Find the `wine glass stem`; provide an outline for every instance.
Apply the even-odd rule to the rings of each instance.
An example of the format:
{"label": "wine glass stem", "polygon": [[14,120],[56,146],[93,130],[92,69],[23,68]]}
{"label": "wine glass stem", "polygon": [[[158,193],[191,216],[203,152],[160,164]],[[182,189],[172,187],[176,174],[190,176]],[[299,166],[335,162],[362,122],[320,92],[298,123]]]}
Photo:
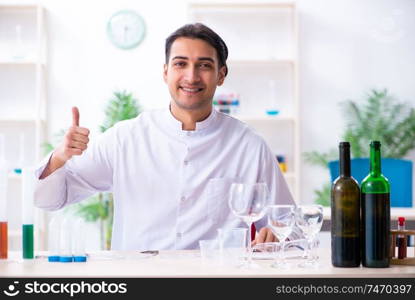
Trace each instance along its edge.
{"label": "wine glass stem", "polygon": [[247,223],[248,225],[248,248],[247,246],[248,252],[248,264],[250,265],[252,262],[252,253],[251,236],[252,233],[251,232],[252,222]]}
{"label": "wine glass stem", "polygon": [[313,261],[312,252],[312,247],[313,239],[311,236],[308,240],[307,245],[307,260],[308,262],[312,262]]}

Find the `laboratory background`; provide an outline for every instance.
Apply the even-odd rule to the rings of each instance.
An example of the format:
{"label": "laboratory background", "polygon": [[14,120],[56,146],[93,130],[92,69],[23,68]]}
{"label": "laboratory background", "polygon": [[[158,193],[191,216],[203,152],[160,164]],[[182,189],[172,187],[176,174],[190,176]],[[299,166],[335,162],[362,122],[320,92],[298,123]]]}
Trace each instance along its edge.
{"label": "laboratory background", "polygon": [[[9,229],[9,250],[21,249],[22,220],[31,204],[24,196],[32,187],[26,183],[21,169],[35,165],[60,142],[64,132],[72,123],[71,106],[78,106],[80,113],[80,126],[90,128],[92,140],[120,120],[133,118],[143,111],[168,107],[170,96],[162,77],[165,39],[172,32],[186,23],[201,22],[215,30],[227,43],[229,50],[229,73],[223,86],[217,89],[213,103],[215,108],[247,123],[264,138],[277,158],[296,203],[317,203],[324,206],[325,221],[320,242],[329,248],[330,185],[338,173],[338,143],[346,138],[352,143],[352,159],[368,159],[370,141],[374,136],[382,139],[382,157],[394,158],[405,165],[404,171],[393,165],[390,171],[403,192],[392,204],[391,216],[406,216],[408,229],[414,226],[413,167],[415,143],[415,0],[377,0],[219,1],[156,0],[150,1],[111,0],[107,1],[54,0],[24,1],[0,1],[0,161],[7,170],[7,194],[4,188],[0,194],[7,201],[7,209],[0,213],[7,218]],[[33,218],[36,249],[45,250],[47,243],[48,225],[54,214],[73,214],[87,222],[87,249],[110,249],[113,199],[111,193],[100,193],[90,198],[53,214],[33,208]]]}

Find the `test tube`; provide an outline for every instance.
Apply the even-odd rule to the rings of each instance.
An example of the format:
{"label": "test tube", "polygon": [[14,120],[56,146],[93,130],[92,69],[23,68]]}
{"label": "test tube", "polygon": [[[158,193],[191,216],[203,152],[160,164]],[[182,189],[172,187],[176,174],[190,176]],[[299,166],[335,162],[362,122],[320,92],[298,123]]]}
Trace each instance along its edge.
{"label": "test tube", "polygon": [[276,81],[271,79],[271,80],[268,81],[268,89],[269,93],[268,93],[267,97],[269,97],[267,102],[266,111],[267,115],[274,116],[279,114],[278,103],[277,95],[276,90]]}
{"label": "test tube", "polygon": [[74,261],[77,262],[85,262],[87,261],[85,249],[85,224],[83,220],[79,218],[74,223],[72,239],[73,245],[73,251]]}
{"label": "test tube", "polygon": [[23,259],[34,259],[34,228],[33,224],[34,214],[34,185],[35,181],[34,168],[30,167],[24,167],[22,170],[22,195],[23,199],[22,204],[22,233]]}
{"label": "test tube", "polygon": [[17,174],[21,174],[22,172],[22,168],[24,164],[25,160],[24,161],[25,147],[25,135],[22,131],[22,133],[20,133],[20,141],[19,152],[19,156],[18,165],[15,166],[14,171]]}
{"label": "test tube", "polygon": [[[398,258],[401,259],[402,259],[406,258],[407,254],[407,243],[406,236],[403,234],[399,234],[397,237],[398,254]],[[405,230],[405,218],[403,217],[399,217],[398,220],[398,230]]]}
{"label": "test tube", "polygon": [[71,216],[65,216],[62,221],[60,228],[59,247],[59,261],[62,262],[72,262],[73,260],[72,249],[72,223],[73,223],[70,217]]}
{"label": "test tube", "polygon": [[8,259],[8,232],[7,209],[7,186],[8,180],[7,169],[5,161],[5,154],[4,150],[5,146],[4,139],[4,135],[0,134],[0,259]]}
{"label": "test tube", "polygon": [[51,262],[58,262],[61,260],[59,259],[60,235],[61,219],[60,215],[57,215],[53,216],[49,223],[48,228],[48,261]]}

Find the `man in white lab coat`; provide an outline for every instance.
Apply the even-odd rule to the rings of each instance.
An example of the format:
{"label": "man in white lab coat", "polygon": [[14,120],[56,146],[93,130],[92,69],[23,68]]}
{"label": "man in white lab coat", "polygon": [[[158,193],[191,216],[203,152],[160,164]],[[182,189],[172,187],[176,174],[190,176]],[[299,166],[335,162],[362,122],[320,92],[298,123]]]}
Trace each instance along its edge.
{"label": "man in white lab coat", "polygon": [[[222,85],[228,72],[226,62],[228,51],[225,43],[215,32],[201,24],[190,24],[180,28],[166,39],[166,59],[163,75],[171,96],[169,108],[144,112],[134,119],[120,122],[89,144],[89,130],[79,126],[79,110],[73,107],[73,124],[66,134],[63,142],[41,164],[36,173],[38,180],[35,195],[35,204],[44,209],[55,210],[71,203],[78,202],[99,191],[112,191],[114,196],[114,216],[112,249],[130,250],[167,249],[196,249],[199,240],[215,238],[218,228],[247,226],[231,213],[227,203],[227,193],[232,182],[266,182],[270,191],[270,203],[295,204],[280,171],[275,157],[262,138],[241,122],[212,108],[212,100],[217,86]],[[255,223],[259,231],[255,243],[275,240],[264,218]]]}

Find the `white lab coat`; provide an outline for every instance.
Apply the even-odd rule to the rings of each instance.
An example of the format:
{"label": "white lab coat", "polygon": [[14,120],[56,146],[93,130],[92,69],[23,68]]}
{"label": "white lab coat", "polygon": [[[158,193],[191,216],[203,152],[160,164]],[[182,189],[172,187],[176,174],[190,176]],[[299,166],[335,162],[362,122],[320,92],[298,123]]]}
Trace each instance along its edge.
{"label": "white lab coat", "polygon": [[[245,124],[230,116],[213,110],[208,119],[197,123],[194,131],[183,131],[181,122],[174,118],[169,109],[142,112],[136,119],[120,122],[89,143],[88,149],[80,156],[74,156],[61,168],[42,180],[38,180],[35,193],[35,203],[38,207],[50,210],[56,210],[66,205],[80,201],[99,191],[112,191],[114,198],[114,217],[112,243],[112,249],[131,250],[196,249],[199,240],[216,238],[218,228],[245,227],[244,223],[232,214],[227,204],[227,193],[232,182],[266,182],[270,191],[270,203],[295,204],[274,156],[262,138]],[[37,169],[36,174],[38,178],[48,162],[48,156]],[[258,229],[266,225],[266,217],[256,223]],[[210,179],[215,179],[213,185]]]}

